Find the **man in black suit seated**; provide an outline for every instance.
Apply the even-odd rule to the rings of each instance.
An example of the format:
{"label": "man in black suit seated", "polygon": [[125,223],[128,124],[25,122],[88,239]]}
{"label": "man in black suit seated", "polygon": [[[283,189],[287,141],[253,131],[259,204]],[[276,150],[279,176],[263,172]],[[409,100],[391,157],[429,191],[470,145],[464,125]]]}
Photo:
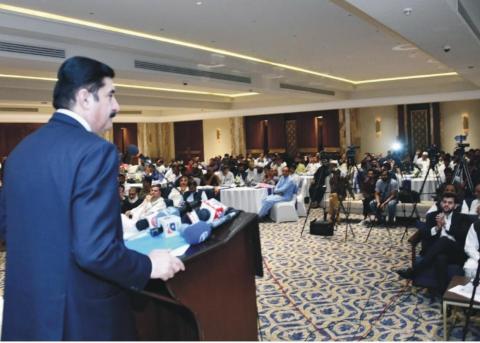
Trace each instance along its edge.
{"label": "man in black suit seated", "polygon": [[468,216],[454,211],[456,204],[456,195],[453,193],[444,193],[441,200],[440,209],[427,215],[426,226],[426,230],[423,232],[424,250],[423,258],[411,268],[395,271],[403,278],[412,279],[424,270],[434,266],[438,283],[438,288],[442,295],[448,286],[448,264],[457,264],[462,267],[466,259],[464,251],[464,245],[470,222]]}
{"label": "man in black suit seated", "polygon": [[124,213],[135,208],[140,205],[143,201],[144,199],[139,197],[138,192],[138,188],[136,187],[131,187],[128,192],[128,197],[124,198],[121,205],[121,212]]}

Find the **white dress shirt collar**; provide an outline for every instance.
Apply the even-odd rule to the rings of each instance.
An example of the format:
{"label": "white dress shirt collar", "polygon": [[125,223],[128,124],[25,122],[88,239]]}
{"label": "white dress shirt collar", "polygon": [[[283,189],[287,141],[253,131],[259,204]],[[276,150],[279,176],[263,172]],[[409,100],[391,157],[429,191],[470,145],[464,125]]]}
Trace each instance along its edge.
{"label": "white dress shirt collar", "polygon": [[60,109],[56,110],[56,112],[61,113],[70,117],[80,123],[87,131],[92,132],[92,130],[90,126],[86,120],[82,117],[76,113],[70,110],[61,108],[63,109]]}

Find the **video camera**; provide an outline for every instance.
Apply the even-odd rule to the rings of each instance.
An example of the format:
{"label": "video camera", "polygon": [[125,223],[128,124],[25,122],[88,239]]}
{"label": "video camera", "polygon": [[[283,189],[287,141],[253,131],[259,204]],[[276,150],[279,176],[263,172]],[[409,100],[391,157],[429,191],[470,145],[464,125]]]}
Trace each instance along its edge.
{"label": "video camera", "polygon": [[346,151],[347,163],[350,166],[355,165],[356,151],[358,148],[359,150],[359,146],[350,145],[352,146],[348,146]]}
{"label": "video camera", "polygon": [[455,142],[457,142],[457,148],[460,149],[464,149],[465,151],[465,148],[470,146],[470,144],[468,143],[462,143],[467,140],[467,135],[458,135],[453,138],[455,138]]}
{"label": "video camera", "polygon": [[425,150],[427,151],[429,157],[431,166],[435,166],[438,163],[440,155],[440,151],[437,145],[433,144]]}

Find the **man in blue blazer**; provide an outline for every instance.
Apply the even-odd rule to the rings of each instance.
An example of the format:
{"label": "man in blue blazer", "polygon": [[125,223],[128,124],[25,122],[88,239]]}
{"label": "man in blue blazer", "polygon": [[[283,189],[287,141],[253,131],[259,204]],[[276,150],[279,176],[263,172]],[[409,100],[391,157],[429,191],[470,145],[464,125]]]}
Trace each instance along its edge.
{"label": "man in blue blazer", "polygon": [[0,227],[6,227],[7,256],[2,340],[134,340],[136,336],[133,314],[129,304],[128,290],[141,290],[150,278],[168,279],[184,267],[181,261],[165,251],[154,250],[148,257],[125,247],[122,237],[117,178],[119,162],[115,146],[97,135],[112,127],[112,119],[119,109],[113,84],[114,71],[103,63],[84,57],[74,57],[65,61],[59,69],[52,102],[56,111],[47,124],[23,140],[9,156],[5,172],[2,205],[6,213]]}
{"label": "man in blue blazer", "polygon": [[282,176],[275,187],[272,195],[267,196],[262,202],[262,206],[258,214],[261,219],[267,216],[269,212],[275,203],[279,202],[290,201],[293,197],[296,192],[297,188],[296,184],[292,179],[289,173],[289,168],[286,166],[282,168]]}

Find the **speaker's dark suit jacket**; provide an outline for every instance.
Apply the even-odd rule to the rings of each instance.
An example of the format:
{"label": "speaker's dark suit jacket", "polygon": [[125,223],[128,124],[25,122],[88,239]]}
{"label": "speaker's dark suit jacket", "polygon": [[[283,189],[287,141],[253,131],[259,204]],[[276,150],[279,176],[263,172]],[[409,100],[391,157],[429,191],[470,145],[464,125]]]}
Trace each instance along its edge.
{"label": "speaker's dark suit jacket", "polygon": [[47,124],[23,140],[9,156],[6,165],[3,195],[5,200],[7,253],[5,295],[2,340],[112,340],[135,339],[134,323],[127,289],[142,289],[148,281],[151,271],[151,264],[148,257],[127,249],[123,243],[117,182],[118,160],[116,149],[112,144],[85,129],[75,119],[60,113],[55,113]]}

